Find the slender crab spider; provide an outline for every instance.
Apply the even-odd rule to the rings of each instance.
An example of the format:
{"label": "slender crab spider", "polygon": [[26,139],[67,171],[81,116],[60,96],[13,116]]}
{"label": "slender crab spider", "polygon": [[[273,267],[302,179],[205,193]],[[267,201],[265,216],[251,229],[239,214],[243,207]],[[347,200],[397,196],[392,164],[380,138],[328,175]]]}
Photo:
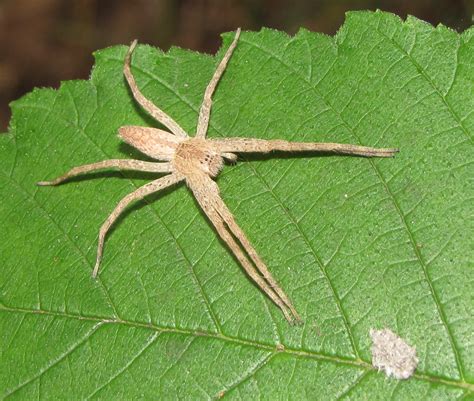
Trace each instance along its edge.
{"label": "slender crab spider", "polygon": [[102,257],[105,236],[116,219],[132,201],[138,200],[175,184],[185,181],[202,209],[214,226],[221,239],[225,242],[249,276],[282,311],[286,319],[291,323],[300,323],[301,319],[291,301],[273,277],[266,265],[248,239],[221,198],[217,184],[213,179],[217,176],[223,167],[224,160],[237,161],[236,153],[267,153],[273,151],[287,151],[291,152],[308,151],[375,157],[392,157],[399,149],[381,149],[347,144],[290,142],[283,140],[267,140],[247,138],[206,139],[212,103],[212,96],[219,81],[236,46],[240,33],[240,27],[236,32],[235,37],[217,68],[205,91],[199,115],[196,135],[191,137],[169,116],[144,96],[139,89],[131,72],[130,61],[137,41],[132,42],[125,58],[123,71],[134,98],[151,116],[170,130],[170,132],[155,128],[136,126],[124,126],[119,129],[119,137],[126,142],[151,158],[165,162],[148,162],[139,160],[113,159],[75,167],[65,174],[51,181],[38,182],[38,185],[56,185],[70,178],[88,172],[108,168],[168,174],[140,187],[122,199],[100,228],[96,262],[92,275],[96,277]]}

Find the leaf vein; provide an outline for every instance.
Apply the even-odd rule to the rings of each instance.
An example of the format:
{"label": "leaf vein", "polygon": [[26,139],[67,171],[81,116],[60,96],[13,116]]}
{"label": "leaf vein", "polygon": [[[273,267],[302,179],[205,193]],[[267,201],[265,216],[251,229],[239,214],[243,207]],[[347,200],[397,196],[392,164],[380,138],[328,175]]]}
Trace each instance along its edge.
{"label": "leaf vein", "polygon": [[5,398],[9,397],[27,385],[35,380],[40,378],[49,370],[58,364],[66,358],[89,339],[103,324],[103,322],[98,322],[80,339],[73,344],[64,352],[60,355],[48,365],[40,370],[39,372],[32,377],[26,380],[13,389],[9,391],[5,394]]}
{"label": "leaf vein", "polygon": [[152,346],[160,335],[160,332],[155,332],[145,343],[143,347],[139,350],[137,354],[132,357],[126,364],[113,375],[104,383],[88,396],[87,395],[86,399],[90,399],[100,391],[106,387],[122,374],[142,355],[146,352],[146,350]]}

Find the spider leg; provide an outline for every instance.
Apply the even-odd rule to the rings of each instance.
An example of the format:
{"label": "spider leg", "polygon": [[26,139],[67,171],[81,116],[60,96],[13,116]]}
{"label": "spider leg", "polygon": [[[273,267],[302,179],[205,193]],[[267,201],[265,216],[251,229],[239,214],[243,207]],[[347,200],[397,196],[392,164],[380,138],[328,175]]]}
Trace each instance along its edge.
{"label": "spider leg", "polygon": [[238,156],[232,153],[222,153],[222,157],[223,157],[227,160],[232,163],[236,163]]}
{"label": "spider leg", "polygon": [[94,171],[111,167],[115,167],[122,170],[127,170],[160,173],[167,173],[171,172],[171,167],[170,163],[166,163],[148,162],[139,160],[121,159],[111,159],[89,164],[75,167],[66,173],[50,181],[41,181],[36,184],[40,186],[52,186],[57,185],[66,180],[84,173]]}
{"label": "spider leg", "polygon": [[94,267],[92,275],[95,279],[97,275],[102,256],[105,237],[109,229],[118,217],[131,202],[137,200],[141,199],[150,194],[157,192],[183,180],[183,176],[176,174],[170,174],[148,183],[140,187],[133,192],[125,196],[119,203],[100,228],[99,234],[98,247],[95,267]]}
{"label": "spider leg", "polygon": [[252,153],[268,153],[272,151],[282,151],[297,152],[301,151],[318,152],[327,152],[331,153],[353,155],[369,157],[392,157],[400,150],[396,148],[376,148],[349,144],[329,143],[307,142],[291,142],[283,140],[267,140],[248,138],[230,138],[228,139],[213,139],[212,142],[216,144],[218,149],[222,152],[226,152],[243,153],[247,152]]}
{"label": "spider leg", "polygon": [[202,207],[208,217],[211,221],[216,229],[219,235],[228,246],[252,280],[257,284],[282,311],[288,322],[293,323],[294,321],[293,316],[289,313],[286,305],[267,282],[258,273],[245,254],[243,253],[238,244],[225,226],[222,218],[209,204],[208,207]]}
{"label": "spider leg", "polygon": [[[226,222],[216,206],[220,198],[217,184],[207,176],[202,178],[207,180],[198,183],[187,180],[188,184],[201,207],[211,221],[219,235],[228,246],[240,263],[246,272],[250,277],[282,311],[288,322],[293,323],[300,323],[301,320],[294,309],[290,308],[278,293],[273,285],[265,280],[254,267],[249,259],[242,250],[240,246],[234,238],[231,231],[225,226]],[[241,238],[236,236],[239,240]],[[248,250],[243,246],[246,251]]]}
{"label": "spider leg", "polygon": [[180,137],[187,138],[188,136],[184,130],[168,115],[149,100],[141,93],[132,74],[130,64],[132,54],[137,44],[137,40],[134,40],[131,44],[125,58],[123,72],[135,99],[151,116],[159,122],[167,127],[171,132]]}
{"label": "spider leg", "polygon": [[237,44],[238,39],[241,31],[238,27],[233,41],[227,50],[223,58],[218,66],[205,91],[204,98],[200,110],[197,128],[196,137],[199,138],[205,138],[208,128],[212,103],[212,96],[218,83]]}
{"label": "spider leg", "polygon": [[281,287],[274,278],[266,265],[260,257],[248,239],[243,231],[236,222],[234,217],[221,198],[216,200],[216,209],[233,234],[239,241],[256,266],[259,271],[284,303],[290,310],[296,323],[301,323],[302,321],[296,310],[287,296]]}

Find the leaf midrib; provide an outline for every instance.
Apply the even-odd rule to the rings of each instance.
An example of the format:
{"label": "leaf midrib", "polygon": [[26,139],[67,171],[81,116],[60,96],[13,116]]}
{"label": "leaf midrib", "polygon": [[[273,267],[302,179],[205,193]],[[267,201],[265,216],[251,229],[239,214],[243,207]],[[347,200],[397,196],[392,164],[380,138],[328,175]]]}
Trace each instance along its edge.
{"label": "leaf midrib", "polygon": [[[253,340],[248,340],[213,332],[201,331],[196,331],[172,327],[159,326],[154,324],[144,323],[129,320],[104,318],[89,316],[83,316],[71,313],[58,312],[21,308],[9,307],[0,303],[0,311],[4,313],[14,313],[21,314],[42,315],[74,320],[81,321],[96,322],[98,328],[103,327],[108,324],[149,330],[160,333],[166,333],[183,335],[195,337],[203,337],[223,341],[227,343],[250,347],[267,351],[273,354],[277,354],[288,355],[295,358],[301,358],[350,366],[370,371],[377,372],[377,370],[368,362],[361,358],[355,359],[346,358],[307,350],[296,349],[290,347],[282,349],[278,349],[279,344],[274,346]],[[419,380],[441,384],[474,392],[474,384],[460,380],[456,380],[430,374],[418,373],[416,371],[413,377]]]}

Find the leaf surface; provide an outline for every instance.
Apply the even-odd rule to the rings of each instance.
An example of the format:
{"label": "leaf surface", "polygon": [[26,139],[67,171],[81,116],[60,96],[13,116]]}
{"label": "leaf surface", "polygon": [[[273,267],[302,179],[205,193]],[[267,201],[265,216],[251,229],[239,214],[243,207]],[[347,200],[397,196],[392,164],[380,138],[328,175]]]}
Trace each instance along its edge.
{"label": "leaf surface", "polygon": [[[217,180],[225,201],[304,319],[302,327],[290,327],[277,309],[242,272],[184,186],[148,198],[130,208],[108,236],[100,278],[92,280],[98,229],[120,198],[152,178],[144,174],[109,172],[88,175],[55,188],[37,188],[34,182],[53,178],[75,166],[105,159],[141,156],[118,140],[116,132],[121,125],[157,126],[134,102],[121,74],[126,46],[117,46],[99,51],[90,81],[65,81],[59,90],[38,89],[12,104],[13,114],[9,134],[0,136],[0,314],[1,352],[0,397],[14,399],[117,398],[255,399],[456,399],[474,397],[474,305],[473,234],[474,29],[459,34],[442,26],[435,28],[410,16],[405,22],[388,13],[351,12],[335,38],[302,30],[294,38],[273,30],[244,32],[215,95],[209,137],[247,137],[345,143],[401,148],[395,159],[280,155],[241,158],[238,164],[226,167]],[[140,89],[191,134],[195,132],[198,112],[205,87],[233,36],[230,32],[216,58],[175,48],[165,53],[148,46],[139,46],[131,64]],[[404,382],[386,378],[370,366],[370,328],[390,328],[417,349],[420,362],[414,377]]]}

